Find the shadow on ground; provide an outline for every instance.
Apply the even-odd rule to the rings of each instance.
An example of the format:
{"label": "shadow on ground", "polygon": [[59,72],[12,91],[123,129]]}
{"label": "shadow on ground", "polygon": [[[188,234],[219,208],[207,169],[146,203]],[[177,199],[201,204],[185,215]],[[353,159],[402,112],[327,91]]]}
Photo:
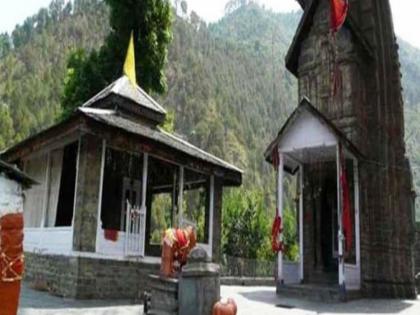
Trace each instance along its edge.
{"label": "shadow on ground", "polygon": [[66,309],[70,308],[75,309],[103,308],[107,307],[124,306],[132,306],[135,304],[130,301],[124,300],[110,300],[106,301],[100,300],[80,300],[68,299],[55,296],[48,294],[48,292],[37,291],[29,288],[25,283],[22,288],[20,299],[20,309],[40,309],[44,310],[51,309]]}
{"label": "shadow on ground", "polygon": [[331,303],[313,302],[301,299],[286,298],[277,296],[273,290],[258,290],[243,292],[238,293],[246,299],[251,301],[273,305],[280,305],[284,308],[298,309],[316,313],[351,314],[396,314],[403,313],[407,310],[414,309],[414,308],[419,312],[414,314],[420,314],[420,301],[392,300],[371,300],[363,299],[352,301],[345,303]]}

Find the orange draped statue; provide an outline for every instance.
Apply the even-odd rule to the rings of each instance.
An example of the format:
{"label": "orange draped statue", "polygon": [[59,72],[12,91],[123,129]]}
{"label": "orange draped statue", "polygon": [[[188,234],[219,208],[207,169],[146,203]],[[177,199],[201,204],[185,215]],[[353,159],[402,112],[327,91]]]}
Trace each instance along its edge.
{"label": "orange draped statue", "polygon": [[12,213],[1,216],[0,219],[0,315],[16,315],[17,313],[20,292],[21,282],[24,267],[23,248],[23,213]]}
{"label": "orange draped statue", "polygon": [[191,250],[195,247],[196,243],[196,235],[194,230],[191,226],[184,229],[176,229],[172,228],[166,230],[163,237],[162,246],[161,266],[160,271],[161,276],[166,277],[171,277],[175,276],[176,272],[180,270],[187,262],[187,257]]}

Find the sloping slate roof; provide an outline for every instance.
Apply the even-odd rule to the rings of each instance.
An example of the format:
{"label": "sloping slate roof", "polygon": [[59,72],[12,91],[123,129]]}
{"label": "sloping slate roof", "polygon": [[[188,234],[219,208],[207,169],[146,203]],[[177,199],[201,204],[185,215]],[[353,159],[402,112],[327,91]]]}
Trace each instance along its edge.
{"label": "sloping slate roof", "polygon": [[114,94],[130,100],[138,104],[145,107],[150,110],[154,111],[161,114],[166,114],[166,110],[160,105],[150,96],[142,89],[138,86],[134,86],[125,75],[120,78],[112,83],[89,100],[84,104],[83,103],[82,107],[91,107],[97,102],[103,99],[112,94]]}
{"label": "sloping slate roof", "polygon": [[38,183],[27,175],[21,171],[16,167],[1,160],[0,161],[0,174],[4,174],[9,178],[15,180],[20,183],[25,187],[29,187]]}
{"label": "sloping slate roof", "polygon": [[[295,75],[297,75],[299,54],[300,56],[301,43],[305,38],[305,37],[312,27],[313,19],[315,13],[320,0],[300,0],[299,3],[302,7],[304,11],[296,32],[293,39],[285,58],[286,67],[289,71]],[[362,32],[357,26],[353,19],[352,15],[351,5],[349,11],[347,18],[345,22],[345,26],[349,28],[355,38],[362,46],[365,50],[369,56],[373,56],[373,51],[371,46],[364,36]]]}
{"label": "sloping slate roof", "polygon": [[363,157],[363,156],[358,149],[346,136],[343,132],[336,127],[336,126],[311,104],[308,98],[304,97],[301,101],[299,105],[295,110],[289,117],[282,127],[277,136],[270,144],[266,150],[264,154],[266,161],[271,162],[271,154],[274,148],[281,140],[286,133],[289,128],[297,119],[304,111],[308,111],[312,114],[331,131],[342,144],[349,150],[358,157]]}
{"label": "sloping slate roof", "polygon": [[85,115],[95,120],[110,126],[118,128],[131,133],[151,139],[192,156],[210,163],[236,172],[243,173],[243,171],[235,166],[191,144],[184,140],[166,132],[157,127],[158,128],[150,128],[118,115],[115,111],[80,107],[78,110]]}

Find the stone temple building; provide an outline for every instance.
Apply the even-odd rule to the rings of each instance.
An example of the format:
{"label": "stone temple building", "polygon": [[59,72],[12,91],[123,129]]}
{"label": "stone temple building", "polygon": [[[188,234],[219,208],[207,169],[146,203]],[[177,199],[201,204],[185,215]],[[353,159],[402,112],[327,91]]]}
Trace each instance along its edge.
{"label": "stone temple building", "polygon": [[90,298],[131,299],[140,298],[144,291],[149,289],[149,274],[159,272],[162,234],[167,227],[193,225],[197,228],[198,242],[212,260],[218,262],[220,258],[222,195],[224,186],[240,186],[242,179],[242,170],[198,148],[176,135],[166,132],[161,127],[167,112],[142,89],[130,81],[127,76],[122,76],[80,107],[67,119],[17,144],[1,154],[2,158],[20,166],[40,184],[26,192],[24,201],[26,277],[36,288],[45,289],[56,295],[77,298]]}
{"label": "stone temple building", "polygon": [[[266,159],[271,162],[273,149],[278,148],[280,159],[278,199],[281,208],[283,170],[293,174],[299,174],[300,213],[299,217],[300,261],[296,267],[279,259],[278,292],[283,292],[289,283],[324,285],[334,288],[345,298],[354,293],[367,297],[416,298],[414,263],[415,227],[414,195],[410,166],[406,155],[404,139],[404,116],[398,47],[394,33],[391,10],[389,0],[349,0],[349,16],[337,36],[337,61],[341,69],[340,78],[341,86],[334,100],[331,96],[331,80],[334,64],[332,38],[329,31],[330,13],[330,0],[299,0],[304,12],[286,58],[286,67],[298,78],[299,98],[303,100],[266,152]],[[348,180],[351,194],[352,247],[344,256],[342,234],[340,203],[338,169],[340,164],[338,145],[343,145]]]}

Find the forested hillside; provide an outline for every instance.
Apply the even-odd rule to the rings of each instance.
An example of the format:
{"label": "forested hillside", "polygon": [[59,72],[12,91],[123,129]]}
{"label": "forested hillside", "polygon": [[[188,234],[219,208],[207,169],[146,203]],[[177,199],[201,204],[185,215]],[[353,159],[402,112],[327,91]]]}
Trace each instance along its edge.
{"label": "forested hillside", "polygon": [[[255,187],[266,188],[266,202],[273,198],[274,179],[269,167],[263,160],[263,151],[280,127],[284,119],[297,103],[297,91],[295,78],[284,68],[284,57],[300,17],[300,13],[281,14],[270,12],[252,3],[232,11],[217,23],[207,25],[194,12],[174,18],[172,43],[170,47],[166,72],[169,91],[165,95],[156,97],[175,117],[175,131],[199,146],[237,165],[246,171],[244,181],[247,188]],[[109,30],[108,9],[101,0],[76,0],[66,6],[63,0],[54,0],[48,9],[42,9],[34,16],[27,19],[10,34],[0,35],[0,150],[54,123],[61,111],[60,102],[63,92],[68,56],[77,49],[89,50],[99,48]],[[420,168],[420,90],[417,85],[420,80],[420,51],[401,41],[400,48],[407,116],[407,142],[414,169]],[[420,188],[420,173],[416,177],[416,183]]]}

